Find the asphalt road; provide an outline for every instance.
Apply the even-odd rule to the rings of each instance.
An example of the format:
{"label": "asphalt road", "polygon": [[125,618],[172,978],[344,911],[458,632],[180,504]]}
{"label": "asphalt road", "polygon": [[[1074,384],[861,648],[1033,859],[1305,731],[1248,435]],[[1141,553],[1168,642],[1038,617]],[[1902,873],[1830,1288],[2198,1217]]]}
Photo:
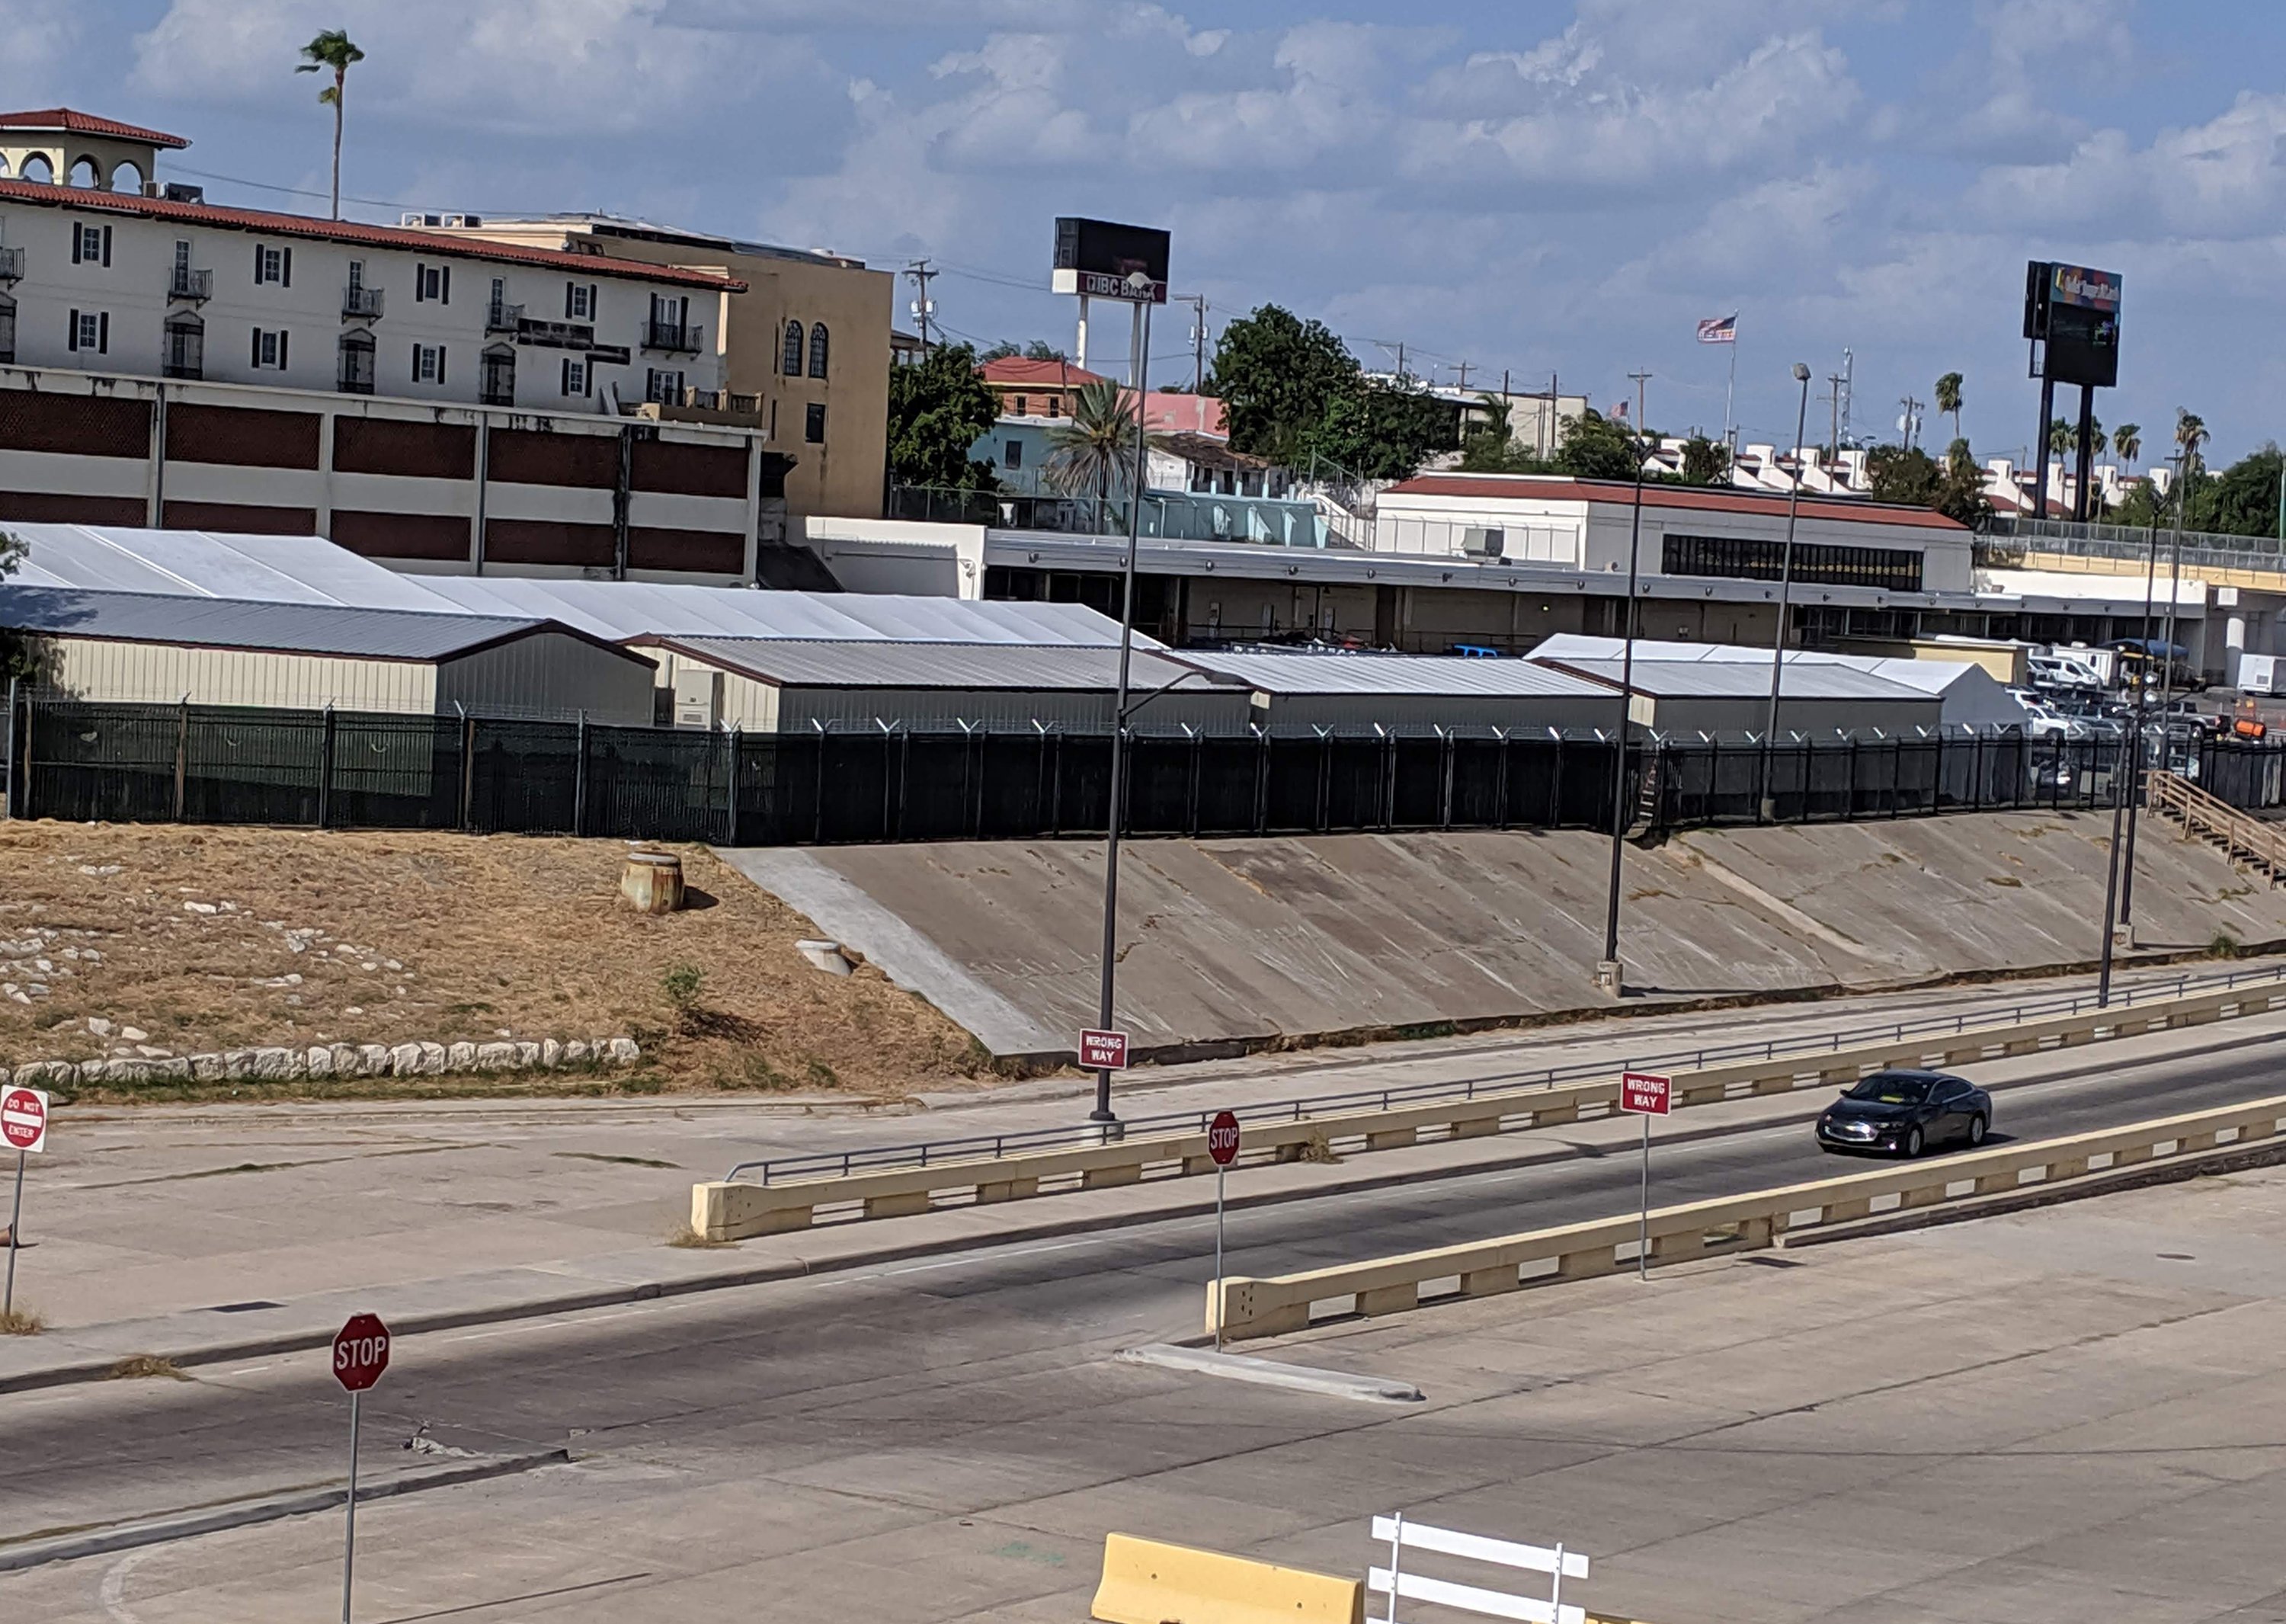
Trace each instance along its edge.
{"label": "asphalt road", "polygon": [[[398,1344],[389,1376],[365,1401],[367,1470],[435,1462],[402,1450],[417,1430],[444,1447],[491,1453],[570,1446],[580,1452],[700,1449],[744,1428],[807,1436],[811,1411],[832,1407],[836,1439],[846,1447],[854,1406],[872,1395],[892,1413],[900,1395],[981,1364],[1073,1364],[1121,1345],[1196,1333],[1212,1247],[1211,1222],[1188,1219],[913,1262],[850,1274],[412,1339]],[[0,1540],[334,1480],[341,1470],[346,1406],[318,1354],[200,1372],[194,1382],[141,1381],[0,1397]],[[1583,1148],[1578,1158],[1238,1212],[1229,1230],[1229,1273],[1269,1273],[1632,1210],[1638,1168],[1631,1150]],[[2071,1074],[1999,1092],[1993,1139],[2044,1138],[2279,1092],[2286,1036],[2200,1029],[2172,1058],[2123,1068],[2096,1050],[2073,1055]],[[1801,1120],[1656,1150],[1653,1201],[1703,1198],[1833,1174],[1849,1166],[1820,1154]],[[1803,1099],[1805,1119],[1824,1095]]]}

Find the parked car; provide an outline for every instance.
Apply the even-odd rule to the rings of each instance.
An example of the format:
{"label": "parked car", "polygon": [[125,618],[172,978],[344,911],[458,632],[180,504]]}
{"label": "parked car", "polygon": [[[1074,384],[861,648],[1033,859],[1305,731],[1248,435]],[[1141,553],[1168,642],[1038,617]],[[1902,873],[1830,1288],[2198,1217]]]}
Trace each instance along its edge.
{"label": "parked car", "polygon": [[1931,1146],[1954,1140],[1974,1147],[1983,1144],[1992,1120],[1992,1104],[1989,1092],[1958,1076],[1929,1071],[1898,1069],[1875,1072],[1845,1091],[1817,1120],[1816,1135],[1821,1148],[1830,1152],[1878,1152],[1913,1158]]}

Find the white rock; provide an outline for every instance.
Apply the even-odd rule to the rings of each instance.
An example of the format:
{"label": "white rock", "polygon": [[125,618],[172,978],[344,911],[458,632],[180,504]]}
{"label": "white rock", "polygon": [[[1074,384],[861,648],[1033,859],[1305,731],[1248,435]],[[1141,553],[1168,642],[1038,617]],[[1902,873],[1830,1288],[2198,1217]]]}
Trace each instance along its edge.
{"label": "white rock", "polygon": [[232,902],[225,900],[219,904],[222,911],[234,912],[238,911],[238,905]]}
{"label": "white rock", "polygon": [[333,1052],[328,1045],[318,1045],[308,1047],[304,1056],[305,1075],[313,1079],[329,1078],[334,1073]]}
{"label": "white rock", "polygon": [[590,1057],[588,1044],[583,1040],[567,1040],[562,1046],[561,1063],[567,1065],[586,1064]]}
{"label": "white rock", "polygon": [[194,1080],[208,1082],[222,1080],[227,1075],[226,1056],[221,1053],[209,1052],[194,1054],[187,1058]]}
{"label": "white rock", "polygon": [[294,1050],[273,1046],[264,1046],[252,1051],[251,1075],[257,1079],[268,1081],[288,1080],[296,1074],[295,1062],[300,1058]]}
{"label": "white rock", "polygon": [[392,958],[381,960],[384,967],[392,972],[398,972],[403,970],[404,966],[400,962]]}
{"label": "white rock", "polygon": [[447,1069],[448,1050],[441,1042],[422,1041],[419,1045],[421,1055],[419,1071],[423,1075],[441,1075]]}
{"label": "white rock", "polygon": [[108,1037],[113,1033],[114,1023],[107,1019],[98,1017],[90,1017],[85,1023],[87,1029],[92,1034],[98,1037]]}
{"label": "white rock", "polygon": [[361,1061],[360,1075],[370,1076],[389,1076],[393,1052],[388,1046],[374,1044],[359,1045],[359,1052]]}
{"label": "white rock", "polygon": [[217,910],[214,904],[195,901],[185,901],[183,905],[185,911],[200,914],[211,915],[217,913]]}
{"label": "white rock", "polygon": [[398,1076],[410,1076],[417,1072],[421,1060],[421,1045],[416,1042],[408,1042],[391,1046],[389,1051],[390,1074]]}
{"label": "white rock", "polygon": [[124,1064],[128,1062],[114,1062],[99,1059],[79,1062],[77,1066],[78,1080],[83,1084],[92,1084],[111,1079],[111,1068],[115,1064]]}
{"label": "white rock", "polygon": [[624,1037],[617,1037],[609,1040],[608,1054],[612,1062],[621,1064],[631,1063],[640,1059],[640,1048],[635,1039]]}
{"label": "white rock", "polygon": [[448,1046],[446,1065],[448,1070],[457,1072],[473,1069],[476,1064],[477,1046],[473,1042],[464,1040],[453,1043]]}
{"label": "white rock", "polygon": [[551,1037],[541,1041],[540,1064],[541,1068],[552,1069],[560,1065],[564,1057],[564,1045],[557,1040]]}
{"label": "white rock", "polygon": [[103,956],[99,950],[92,949],[81,950],[80,958],[84,962],[99,964],[104,962]]}
{"label": "white rock", "polygon": [[334,1075],[338,1077],[353,1077],[364,1074],[365,1061],[359,1046],[346,1043],[335,1043],[329,1045],[333,1059]]}
{"label": "white rock", "polygon": [[344,1013],[351,1016],[361,1015],[367,1013],[362,1006],[351,1005],[346,1007]]}
{"label": "white rock", "polygon": [[34,968],[43,974],[52,973],[55,969],[55,966],[51,960],[46,958],[38,958],[34,960]]}
{"label": "white rock", "polygon": [[225,1077],[231,1080],[243,1080],[250,1078],[254,1074],[255,1051],[248,1049],[235,1049],[225,1052],[223,1057]]}
{"label": "white rock", "polygon": [[148,1038],[148,1033],[145,1030],[130,1024],[121,1028],[121,1036],[130,1043],[140,1043]]}
{"label": "white rock", "polygon": [[517,1068],[531,1068],[540,1063],[542,1051],[540,1043],[528,1040],[520,1040],[515,1045]]}
{"label": "white rock", "polygon": [[146,1059],[159,1059],[171,1056],[172,1052],[163,1047],[144,1044],[135,1045],[136,1052]]}
{"label": "white rock", "polygon": [[516,1049],[512,1043],[496,1042],[479,1045],[477,1053],[477,1068],[484,1070],[505,1069],[514,1066]]}

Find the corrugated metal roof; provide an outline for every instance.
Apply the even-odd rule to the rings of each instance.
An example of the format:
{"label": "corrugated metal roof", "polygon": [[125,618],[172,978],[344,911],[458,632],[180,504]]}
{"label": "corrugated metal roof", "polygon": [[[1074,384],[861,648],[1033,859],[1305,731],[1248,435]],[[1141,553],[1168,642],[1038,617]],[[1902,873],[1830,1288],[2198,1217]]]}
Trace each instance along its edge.
{"label": "corrugated metal roof", "polygon": [[[779,686],[872,689],[929,689],[1017,691],[1111,691],[1116,684],[1116,649],[1000,644],[684,636],[648,640],[637,646],[665,646]],[[1138,695],[1197,674],[1187,666],[1139,650],[1131,664],[1130,686]],[[1207,690],[1210,683],[1194,680],[1185,690]]]}
{"label": "corrugated metal roof", "polygon": [[579,635],[540,620],[303,603],[261,603],[35,586],[0,585],[0,627],[51,635],[409,661],[442,659],[542,628]]}
{"label": "corrugated metal roof", "polygon": [[264,602],[345,604],[359,607],[445,611],[450,608],[415,578],[402,576],[321,538],[10,521],[0,528],[27,542],[28,556],[9,579],[18,585],[88,588]]}
{"label": "corrugated metal roof", "polygon": [[[1656,698],[1736,698],[1767,697],[1770,690],[1768,663],[1754,665],[1740,662],[1649,660],[1638,657],[1631,669],[1634,690]],[[1931,695],[1850,666],[1813,662],[1786,665],[1781,685],[1782,698],[1800,699],[1927,701]],[[1562,661],[1563,667],[1617,687],[1622,678],[1620,660],[1572,660]]]}
{"label": "corrugated metal roof", "polygon": [[1257,690],[1273,694],[1334,694],[1502,697],[1599,697],[1606,691],[1593,682],[1522,659],[1375,654],[1236,653],[1184,651],[1178,658],[1191,664],[1235,675]]}
{"label": "corrugated metal roof", "polygon": [[[1900,657],[1858,656],[1824,650],[1788,650],[1784,658],[1786,666],[1837,666],[1894,681],[1924,692],[1937,693],[1983,669],[1973,662]],[[1635,660],[1674,664],[1722,664],[1755,666],[1768,670],[1771,650],[1747,646],[1638,639],[1635,644]],[[1573,665],[1592,660],[1618,662],[1624,657],[1621,639],[1574,634],[1555,634],[1532,650],[1531,658]]]}
{"label": "corrugated metal roof", "polygon": [[[1118,623],[1078,603],[984,602],[944,598],[486,575],[421,577],[419,584],[445,603],[466,611],[556,619],[613,641],[645,635],[796,639],[800,640],[1116,647]],[[1155,641],[1138,635],[1137,647],[1157,648]]]}

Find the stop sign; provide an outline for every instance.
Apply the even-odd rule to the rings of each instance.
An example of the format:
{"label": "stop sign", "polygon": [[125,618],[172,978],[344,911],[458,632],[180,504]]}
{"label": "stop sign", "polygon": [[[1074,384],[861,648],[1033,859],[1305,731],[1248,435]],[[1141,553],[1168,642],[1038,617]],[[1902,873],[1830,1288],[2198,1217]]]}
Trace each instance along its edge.
{"label": "stop sign", "polygon": [[48,1096],[41,1091],[12,1086],[0,1091],[0,1145],[26,1153],[43,1151],[48,1119]]}
{"label": "stop sign", "polygon": [[1227,1166],[1234,1162],[1240,1149],[1241,1130],[1238,1119],[1230,1110],[1218,1112],[1210,1122],[1207,1135],[1209,1154],[1218,1166]]}
{"label": "stop sign", "polygon": [[380,1379],[389,1363],[390,1336],[383,1322],[374,1314],[361,1313],[350,1317],[333,1341],[333,1374],[343,1387],[354,1393],[370,1388]]}

